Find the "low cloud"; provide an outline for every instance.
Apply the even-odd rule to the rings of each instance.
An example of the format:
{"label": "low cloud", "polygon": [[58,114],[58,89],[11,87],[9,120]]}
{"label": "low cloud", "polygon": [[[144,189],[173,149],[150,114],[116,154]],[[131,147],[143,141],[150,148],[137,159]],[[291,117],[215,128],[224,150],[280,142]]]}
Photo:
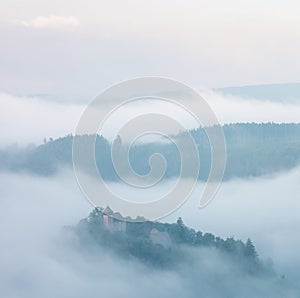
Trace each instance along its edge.
{"label": "low cloud", "polygon": [[0,114],[0,124],[2,128],[0,146],[3,146],[13,144],[25,145],[29,143],[42,143],[44,137],[48,138],[50,137],[57,138],[73,132],[81,113],[83,106],[59,103],[51,101],[44,100],[38,97],[23,97],[15,96],[3,93],[0,93],[0,103],[2,107]]}
{"label": "low cloud", "polygon": [[[0,202],[0,235],[1,239],[0,260],[1,295],[8,298],[15,297],[98,297],[102,295],[109,297],[197,297],[201,296],[214,298],[221,297],[299,297],[292,287],[282,287],[279,280],[276,284],[271,280],[240,275],[234,264],[226,260],[214,250],[209,249],[185,251],[191,257],[190,262],[181,266],[178,271],[166,270],[154,270],[136,261],[123,259],[98,246],[91,250],[82,249],[73,233],[60,235],[62,226],[75,224],[92,209],[79,191],[72,172],[63,172],[49,179],[24,175],[1,173]],[[191,205],[185,204],[174,216],[182,215],[187,224],[225,237],[233,235],[243,238],[249,236],[253,238],[260,254],[264,256],[271,252],[276,265],[278,261],[295,269],[299,263],[298,254],[299,244],[294,241],[299,238],[295,229],[286,234],[288,226],[298,226],[299,210],[294,194],[299,192],[299,169],[297,171],[271,179],[258,179],[247,181],[226,182],[214,202],[202,210],[196,209],[195,201],[191,200]],[[290,281],[291,271],[279,271]],[[273,233],[268,229],[273,226]]]}
{"label": "low cloud", "polygon": [[218,92],[210,91],[204,91],[200,93],[207,101],[215,112],[220,122],[224,124],[226,123],[245,122],[272,122],[281,123],[292,122],[299,123],[300,107],[300,100],[295,100],[294,102],[288,101],[277,102],[264,100],[260,100],[253,98],[249,99],[238,97],[240,96],[226,95]]}
{"label": "low cloud", "polygon": [[300,235],[299,231],[300,221],[299,217],[300,203],[298,196],[300,189],[299,181],[300,177],[300,167],[291,171],[267,177],[254,178],[250,179],[236,179],[223,183],[215,198],[208,206],[203,209],[198,209],[199,199],[203,189],[203,183],[199,183],[192,197],[177,211],[164,220],[173,221],[180,216],[182,216],[187,225],[199,229],[219,235],[223,237],[233,236],[238,239],[246,240],[249,237],[253,240],[257,248],[259,255],[263,258],[271,257],[275,264],[277,271],[288,276],[292,279],[297,279],[300,268],[299,252],[300,248]]}
{"label": "low cloud", "polygon": [[[85,108],[85,103],[77,104],[66,101],[53,100],[38,96],[31,97],[25,96],[16,96],[0,92],[0,104],[3,107],[0,112],[0,123],[2,130],[0,146],[6,146],[15,143],[22,144],[35,143],[40,144],[45,136],[47,138],[51,137],[56,138],[74,132],[81,115]],[[210,91],[200,93],[207,101],[214,111],[221,124],[241,122],[266,122],[287,123],[294,122],[299,123],[300,107],[300,102],[288,103],[261,101],[253,99],[249,100],[231,96],[220,94]],[[123,107],[116,110],[110,115],[103,127],[102,133],[108,137],[113,136],[117,130],[129,120],[142,114],[149,113],[159,113],[164,114],[175,120],[188,129],[195,127],[199,124],[189,113],[176,105],[168,104],[162,104],[150,102],[151,103],[140,104]],[[99,115],[99,119],[104,115]]]}

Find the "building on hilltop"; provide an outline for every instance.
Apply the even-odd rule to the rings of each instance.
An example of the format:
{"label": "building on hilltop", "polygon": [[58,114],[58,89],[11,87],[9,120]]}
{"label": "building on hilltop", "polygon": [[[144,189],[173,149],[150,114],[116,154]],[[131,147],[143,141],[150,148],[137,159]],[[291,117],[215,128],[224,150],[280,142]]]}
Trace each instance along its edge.
{"label": "building on hilltop", "polygon": [[170,249],[172,245],[172,241],[169,235],[166,231],[161,232],[159,231],[155,228],[153,228],[150,232],[150,238],[153,243],[156,244],[160,245],[168,249]]}
{"label": "building on hilltop", "polygon": [[108,206],[106,209],[102,211],[102,214],[103,224],[106,229],[112,232],[118,231],[123,232],[127,231],[126,230],[126,222],[122,216],[119,212],[113,212]]}

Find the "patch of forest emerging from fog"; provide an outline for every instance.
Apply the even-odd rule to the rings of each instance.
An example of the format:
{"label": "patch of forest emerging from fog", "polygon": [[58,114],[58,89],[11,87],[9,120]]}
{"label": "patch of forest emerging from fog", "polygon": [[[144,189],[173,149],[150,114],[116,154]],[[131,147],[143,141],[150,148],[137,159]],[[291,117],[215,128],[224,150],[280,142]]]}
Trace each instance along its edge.
{"label": "patch of forest emerging from fog", "polygon": [[[268,123],[264,124],[248,123],[224,125],[223,129],[227,148],[227,161],[225,170],[224,179],[257,177],[291,169],[300,165],[300,124],[282,124]],[[61,167],[72,166],[72,146],[73,138],[71,134],[57,139],[44,139],[44,144],[37,146],[32,145],[21,149],[17,146],[11,146],[0,150],[0,169],[14,171],[26,171],[40,175],[54,175]],[[164,178],[176,177],[180,174],[181,164],[181,158],[188,160],[189,156],[181,156],[175,143],[158,141],[149,143],[137,143],[130,147],[129,156],[130,163],[134,171],[140,175],[144,175],[150,172],[149,159],[152,154],[159,153],[163,155],[167,163]],[[183,142],[187,134],[191,135],[195,141],[198,150],[201,167],[198,180],[207,180],[211,164],[211,148],[204,128],[198,128],[173,136],[178,143]],[[102,136],[98,135],[95,144],[95,157],[97,166],[102,177],[107,180],[115,181],[119,179],[112,162],[111,153],[112,142]],[[96,136],[88,135],[79,136],[83,144],[92,140]],[[120,150],[128,145],[119,138],[118,143]],[[213,127],[207,129],[213,131]],[[193,163],[194,159],[189,161]]]}
{"label": "patch of forest emerging from fog", "polygon": [[142,218],[123,218],[119,212],[114,213],[108,206],[106,209],[100,208],[96,208],[90,213],[88,217],[83,219],[75,227],[66,227],[66,231],[73,232],[77,235],[82,245],[85,249],[89,246],[93,248],[100,246],[126,259],[135,259],[141,261],[147,265],[162,269],[176,269],[180,264],[185,263],[193,262],[194,251],[199,253],[201,259],[201,249],[208,248],[218,254],[223,258],[229,260],[235,269],[244,274],[274,277],[275,273],[272,264],[270,260],[266,262],[261,260],[252,241],[248,238],[246,242],[229,237],[227,239],[223,239],[210,233],[205,233],[192,229],[185,225],[181,217],[179,217],[176,223],[163,223],[159,221],[149,221]]}

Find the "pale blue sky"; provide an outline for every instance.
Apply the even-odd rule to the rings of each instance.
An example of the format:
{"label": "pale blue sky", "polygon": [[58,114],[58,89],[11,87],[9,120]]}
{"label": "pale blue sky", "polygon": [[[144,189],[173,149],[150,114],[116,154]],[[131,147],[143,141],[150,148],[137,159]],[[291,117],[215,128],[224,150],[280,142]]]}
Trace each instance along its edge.
{"label": "pale blue sky", "polygon": [[88,100],[104,88],[118,81],[145,75],[165,76],[180,80],[196,88],[202,87],[206,88],[255,84],[297,82],[300,77],[300,5],[298,1],[242,1],[238,0],[220,1],[159,1],[155,0],[151,1],[44,1],[38,0],[21,1],[1,1],[0,24],[0,37],[2,41],[0,49],[0,91],[19,95],[42,94],[55,94],[69,100]]}

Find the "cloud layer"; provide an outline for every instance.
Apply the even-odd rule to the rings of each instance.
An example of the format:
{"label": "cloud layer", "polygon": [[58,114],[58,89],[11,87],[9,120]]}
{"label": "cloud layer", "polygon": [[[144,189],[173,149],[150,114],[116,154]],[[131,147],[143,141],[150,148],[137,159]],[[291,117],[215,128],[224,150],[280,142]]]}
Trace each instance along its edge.
{"label": "cloud layer", "polygon": [[[1,294],[8,298],[21,296],[25,298],[44,297],[98,297],[104,295],[111,297],[173,297],[177,295],[184,297],[197,297],[201,294],[211,298],[224,297],[224,293],[232,297],[257,297],[298,297],[288,284],[283,286],[279,283],[275,286],[272,280],[258,279],[240,275],[233,264],[225,260],[213,250],[205,249],[197,252],[190,250],[186,252],[191,258],[191,262],[176,272],[152,270],[137,262],[124,260],[101,248],[93,249],[87,247],[83,250],[74,235],[67,233],[60,236],[62,226],[76,223],[81,218],[86,216],[91,208],[81,195],[70,172],[61,172],[59,176],[48,179],[21,175],[1,174],[0,227],[1,242],[0,257],[1,266],[0,275],[2,282],[0,288]],[[234,234],[238,237],[247,235],[259,240],[258,253],[269,252],[268,247],[272,246],[275,252],[273,256],[276,264],[279,260],[297,266],[299,256],[295,253],[288,258],[288,254],[299,249],[299,244],[295,244],[293,239],[298,238],[295,230],[285,235],[285,230],[281,229],[283,221],[295,224],[298,220],[293,194],[299,188],[297,184],[300,171],[268,181],[262,180],[250,181],[224,185],[224,190],[207,209],[194,211],[189,207],[180,209],[174,216],[181,214],[188,224],[226,236]],[[258,219],[267,214],[271,215],[265,221],[263,227],[268,228],[268,221],[271,221],[276,229],[277,238],[265,236],[262,224]],[[287,187],[290,191],[285,197],[285,205],[279,221],[275,209],[279,210],[278,202],[282,200],[282,195]],[[281,251],[282,244],[290,247],[291,251]],[[288,279],[292,279],[290,271],[284,271]],[[287,212],[293,204],[295,213]],[[244,196],[248,190],[252,195]],[[260,192],[263,186],[264,195]]]}
{"label": "cloud layer", "polygon": [[[38,144],[42,143],[43,138],[55,138],[66,135],[70,133],[74,133],[76,126],[85,107],[85,104],[70,104],[64,101],[55,101],[37,96],[33,97],[22,97],[10,95],[6,93],[0,93],[0,104],[3,107],[0,112],[0,124],[2,128],[2,132],[0,146],[5,146],[16,143],[24,145],[32,142]],[[218,93],[210,91],[206,91],[201,93],[215,112],[221,124],[240,122],[276,122],[278,123],[299,122],[300,108],[300,102],[288,103],[265,101],[261,101],[253,99],[244,99],[227,95],[222,95]],[[117,129],[121,127],[130,119],[139,115],[152,112],[165,114],[179,122],[188,129],[200,125],[189,113],[177,106],[165,104],[149,102],[144,104],[132,105],[117,109],[112,113],[101,131],[106,137],[113,137]]]}
{"label": "cloud layer", "polygon": [[63,16],[51,15],[49,16],[38,16],[30,20],[16,20],[15,23],[27,27],[40,28],[38,29],[47,28],[58,28],[56,29],[70,27],[75,27],[79,25],[79,22],[77,18],[73,16]]}

